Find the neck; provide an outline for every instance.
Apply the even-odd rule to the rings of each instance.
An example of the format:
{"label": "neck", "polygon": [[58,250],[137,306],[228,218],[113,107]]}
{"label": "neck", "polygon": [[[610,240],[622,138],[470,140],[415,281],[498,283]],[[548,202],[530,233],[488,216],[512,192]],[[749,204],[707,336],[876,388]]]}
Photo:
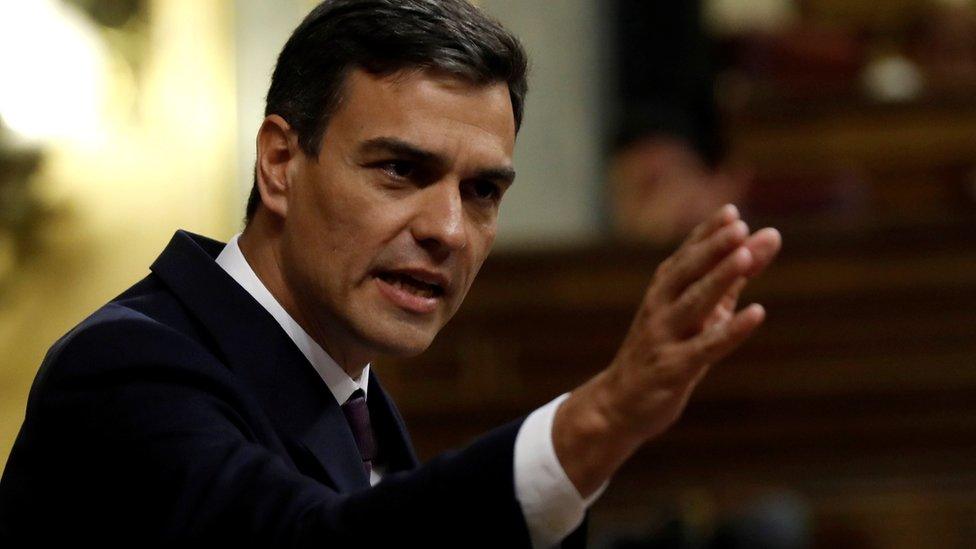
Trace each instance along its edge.
{"label": "neck", "polygon": [[374,358],[354,344],[342,345],[342,341],[350,341],[352,337],[342,337],[343,330],[323,318],[327,315],[315,314],[314,309],[300,306],[302,302],[310,303],[314,300],[300,300],[295,296],[301,293],[293,291],[287,283],[282,267],[279,243],[280,231],[265,219],[258,219],[263,212],[259,210],[253,220],[248,224],[238,241],[243,256],[258,278],[285,310],[302,328],[352,379],[359,379],[366,365]]}

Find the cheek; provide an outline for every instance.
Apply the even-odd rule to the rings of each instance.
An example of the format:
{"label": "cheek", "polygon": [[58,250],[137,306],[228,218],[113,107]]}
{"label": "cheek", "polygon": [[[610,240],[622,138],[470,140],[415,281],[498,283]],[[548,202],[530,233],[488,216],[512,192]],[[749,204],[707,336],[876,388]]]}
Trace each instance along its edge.
{"label": "cheek", "polygon": [[471,234],[475,235],[469,240],[468,253],[466,258],[467,272],[466,288],[470,287],[483,264],[489,254],[495,238],[495,225],[493,224],[478,224],[474,226]]}
{"label": "cheek", "polygon": [[321,183],[303,196],[303,203],[300,207],[303,211],[303,228],[308,231],[311,238],[320,243],[327,243],[331,251],[337,251],[336,247],[348,247],[350,242],[358,241],[369,229],[368,220],[374,218],[377,212],[371,211],[369,199],[361,190],[357,191],[355,184],[334,177],[331,182]]}
{"label": "cheek", "polygon": [[477,271],[489,254],[496,236],[496,230],[497,226],[494,218],[492,221],[478,224],[474,230],[475,237],[472,243],[472,253],[475,257],[474,266]]}

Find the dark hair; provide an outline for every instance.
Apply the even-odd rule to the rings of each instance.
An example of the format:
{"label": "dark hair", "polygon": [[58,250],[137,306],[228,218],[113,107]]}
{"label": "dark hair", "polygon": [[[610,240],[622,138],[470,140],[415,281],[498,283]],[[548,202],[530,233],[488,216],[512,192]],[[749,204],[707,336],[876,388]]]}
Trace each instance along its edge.
{"label": "dark hair", "polygon": [[[265,115],[278,114],[294,128],[304,153],[316,159],[330,117],[338,105],[346,75],[351,68],[359,68],[374,74],[387,75],[406,69],[429,69],[443,71],[478,85],[504,82],[508,84],[517,131],[521,124],[526,90],[526,55],[519,41],[499,23],[465,0],[325,0],[312,10],[292,34],[279,55],[266,101]],[[255,178],[246,209],[246,222],[250,221],[261,200]]]}

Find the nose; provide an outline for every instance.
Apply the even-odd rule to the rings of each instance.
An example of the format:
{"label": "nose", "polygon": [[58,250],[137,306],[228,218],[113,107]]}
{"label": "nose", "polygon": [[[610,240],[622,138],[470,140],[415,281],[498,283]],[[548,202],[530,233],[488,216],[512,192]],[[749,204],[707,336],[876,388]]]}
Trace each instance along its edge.
{"label": "nose", "polygon": [[411,226],[411,231],[415,240],[430,253],[435,255],[435,259],[443,259],[452,252],[463,249],[467,244],[467,238],[464,215],[464,206],[457,182],[443,181],[425,187],[418,197],[419,204]]}

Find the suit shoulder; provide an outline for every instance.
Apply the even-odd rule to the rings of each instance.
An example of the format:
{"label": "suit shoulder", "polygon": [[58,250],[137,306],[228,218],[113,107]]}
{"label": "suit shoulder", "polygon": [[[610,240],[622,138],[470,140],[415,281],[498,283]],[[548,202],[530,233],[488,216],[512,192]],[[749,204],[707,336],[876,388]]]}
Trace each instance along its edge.
{"label": "suit shoulder", "polygon": [[45,357],[31,390],[32,395],[48,386],[107,376],[146,375],[188,375],[227,379],[229,372],[217,357],[202,343],[181,330],[137,310],[116,302],[111,302],[98,310],[54,343]]}
{"label": "suit shoulder", "polygon": [[81,353],[111,360],[123,359],[132,356],[167,354],[193,348],[203,351],[202,345],[187,334],[166,322],[118,302],[113,301],[99,309],[62,337],[52,346],[48,356],[54,358],[66,353]]}

